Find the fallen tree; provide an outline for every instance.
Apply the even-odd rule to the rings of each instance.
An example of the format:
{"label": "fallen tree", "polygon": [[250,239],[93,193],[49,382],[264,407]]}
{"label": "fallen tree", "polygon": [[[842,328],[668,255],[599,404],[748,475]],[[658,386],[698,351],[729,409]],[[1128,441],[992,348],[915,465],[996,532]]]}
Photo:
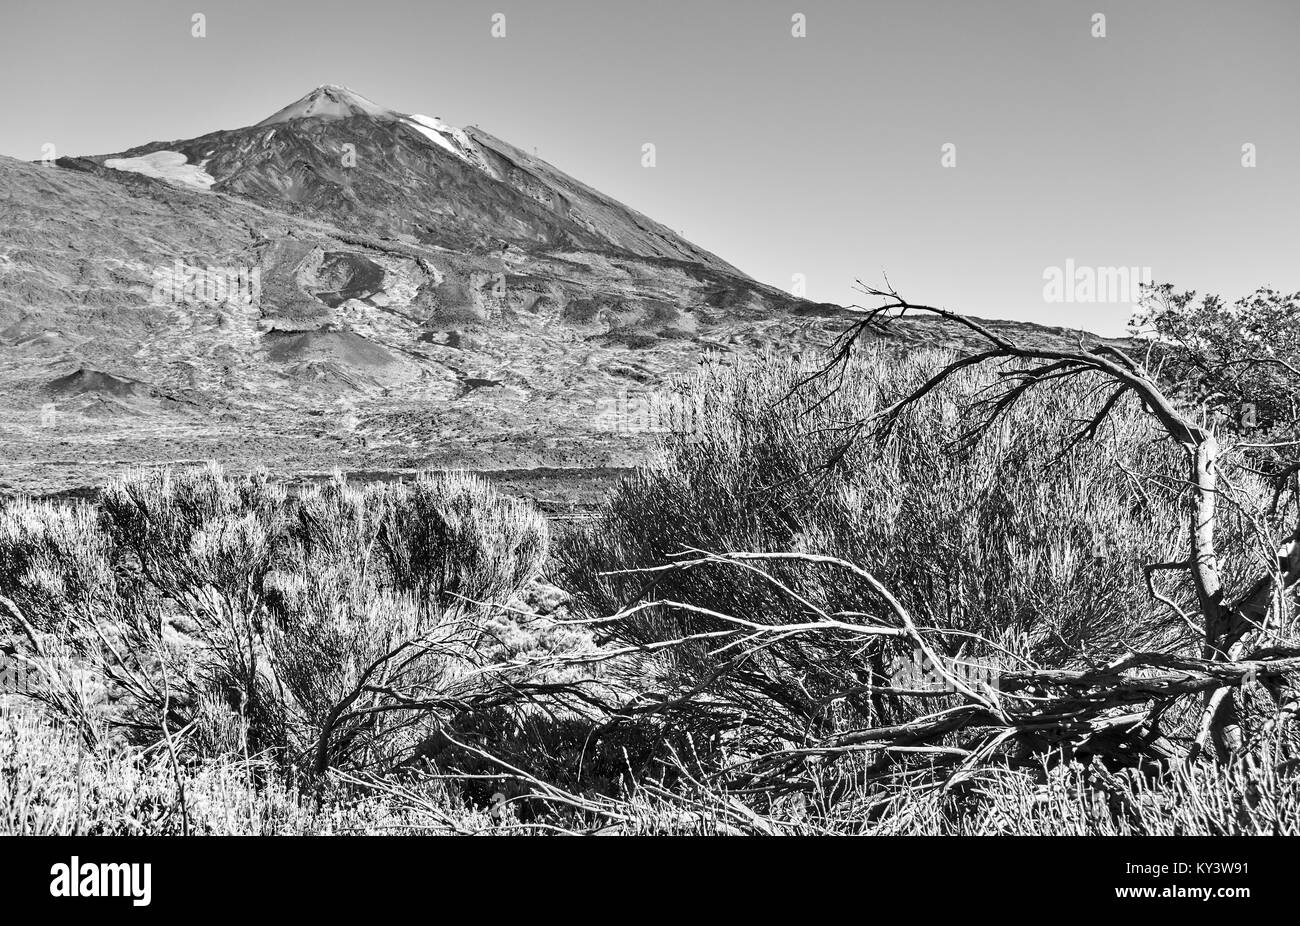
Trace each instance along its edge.
{"label": "fallen tree", "polygon": [[[645,517],[638,536],[588,540],[570,555],[592,613],[586,618],[615,641],[681,645],[656,670],[672,682],[649,687],[620,710],[625,716],[663,715],[717,744],[721,759],[709,773],[720,786],[756,795],[821,787],[811,765],[837,763],[855,781],[890,781],[952,788],[989,765],[1035,766],[1046,756],[1096,762],[1099,774],[1125,766],[1156,770],[1195,763],[1210,749],[1220,761],[1251,757],[1266,741],[1290,749],[1300,654],[1294,635],[1293,587],[1300,576],[1296,467],[1255,470],[1246,440],[1228,440],[1167,393],[1147,363],[1112,343],[1061,349],[1024,344],[949,310],[910,303],[893,291],[862,287],[880,303],[863,309],[825,363],[800,375],[785,397],[803,397],[803,413],[835,399],[856,351],[902,316],[926,312],[977,334],[986,347],[945,361],[887,402],[840,421],[819,420],[803,436],[831,439],[817,465],[749,489],[746,498],[765,527],[747,534],[739,518],[710,531],[708,504],[739,504],[708,479],[720,460],[654,477],[616,501],[596,530],[618,532],[620,520]],[[889,439],[923,402],[974,371],[984,378],[975,399],[964,407],[948,453],[967,451],[998,431],[1030,396],[1080,383],[1090,404],[1068,409],[1054,457],[1059,461],[1099,441],[1119,409],[1137,406],[1170,451],[1137,469],[1115,457],[1110,473],[1137,495],[1162,493],[1180,518],[1173,556],[1152,546],[1131,550],[1144,592],[1110,602],[1106,620],[1145,643],[1089,652],[1089,634],[1081,630],[1049,660],[1028,658],[996,637],[994,622],[972,619],[978,604],[958,594],[957,619],[940,621],[934,592],[956,581],[937,550],[925,569],[898,569],[890,550],[865,549],[901,577],[914,608],[903,606],[900,590],[855,559],[818,553],[818,540],[863,528],[847,517],[818,533],[819,508],[799,494],[858,492],[832,477],[859,464],[864,444],[897,455]],[[911,648],[943,683],[920,690],[899,685],[887,667],[900,648]],[[717,445],[752,455],[736,465],[763,470],[789,421],[762,437],[719,437]],[[954,652],[1005,653],[1009,663],[982,679],[954,670]],[[698,494],[700,523],[675,532],[667,524],[673,511],[692,513],[670,497],[685,490]],[[595,553],[609,566],[628,558],[629,567],[582,572]],[[736,540],[785,545],[780,553],[734,546]],[[767,428],[760,416],[737,424],[736,431]],[[1086,519],[1087,512],[1059,510],[1045,517]],[[1182,636],[1155,632],[1168,621],[1182,628]],[[713,543],[679,543],[683,536],[697,536]]]}

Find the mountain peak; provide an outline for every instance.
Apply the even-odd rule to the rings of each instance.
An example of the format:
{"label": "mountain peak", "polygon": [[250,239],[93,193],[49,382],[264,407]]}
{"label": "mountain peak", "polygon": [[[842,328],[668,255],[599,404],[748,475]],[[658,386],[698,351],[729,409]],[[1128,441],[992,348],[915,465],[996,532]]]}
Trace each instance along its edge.
{"label": "mountain peak", "polygon": [[330,84],[323,84],[298,100],[257,123],[258,127],[278,124],[302,118],[344,119],[359,115],[367,115],[379,118],[396,118],[397,114],[383,107],[346,86]]}
{"label": "mountain peak", "polygon": [[[424,243],[455,249],[507,240],[526,249],[551,248],[619,249],[637,255],[695,263],[741,279],[741,271],[621,203],[585,185],[532,154],[477,129],[465,130],[434,116],[390,110],[346,86],[325,83],[256,124],[186,140],[152,143],[93,160],[106,169],[139,174],[177,186],[242,196],[265,203],[285,203],[345,227],[359,227],[384,235],[407,235]],[[347,172],[354,165],[339,155],[345,142],[366,165],[363,171]]]}

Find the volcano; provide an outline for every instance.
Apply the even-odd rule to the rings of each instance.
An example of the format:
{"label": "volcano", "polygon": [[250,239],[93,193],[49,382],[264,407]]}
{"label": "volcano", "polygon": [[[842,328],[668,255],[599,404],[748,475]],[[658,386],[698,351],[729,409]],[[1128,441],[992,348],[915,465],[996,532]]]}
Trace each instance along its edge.
{"label": "volcano", "polygon": [[477,128],[460,129],[431,116],[393,112],[346,87],[324,85],[250,127],[174,142],[156,142],[95,160],[109,168],[159,176],[158,160],[165,157],[178,175],[183,167],[193,174],[184,184],[244,196],[277,208],[307,212],[358,232],[410,237],[421,243],[457,248],[510,245],[522,248],[606,250],[631,256],[685,260],[741,277],[740,271],[658,223],[583,184],[549,164]]}
{"label": "volcano", "polygon": [[[639,462],[655,434],[644,429],[636,405],[701,362],[777,346],[788,356],[821,352],[853,317],[845,308],[810,303],[752,279],[715,255],[527,152],[476,127],[454,127],[433,116],[395,112],[346,87],[326,84],[251,126],[41,165],[0,158],[0,386],[8,400],[0,411],[0,490],[42,492],[98,483],[129,465],[217,458],[233,470],[263,466],[286,474],[343,470],[618,468]],[[922,344],[961,343],[962,332],[941,323],[917,321],[895,325],[892,336]],[[1043,331],[1042,337],[1068,342],[1069,334]]]}

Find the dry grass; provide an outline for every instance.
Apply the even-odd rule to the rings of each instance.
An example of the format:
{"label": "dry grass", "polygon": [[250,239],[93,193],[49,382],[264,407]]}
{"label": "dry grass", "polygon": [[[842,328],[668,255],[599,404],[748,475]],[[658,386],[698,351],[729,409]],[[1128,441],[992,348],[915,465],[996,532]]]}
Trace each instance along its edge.
{"label": "dry grass", "polygon": [[[296,789],[264,764],[229,761],[188,767],[183,782],[190,833],[216,835],[271,835],[601,833],[608,835],[782,834],[793,835],[1300,835],[1300,784],[1291,765],[1267,764],[1252,769],[1204,767],[1178,773],[1159,785],[1129,776],[1103,785],[1081,765],[1060,765],[1037,779],[1025,774],[988,772],[959,794],[898,793],[882,804],[878,796],[864,791],[825,807],[819,797],[788,799],[761,816],[716,789],[664,791],[649,783],[622,800],[601,805],[605,813],[587,813],[553,802],[551,812],[532,814],[529,800],[517,799],[497,810],[467,805],[454,786],[426,777],[361,785],[341,780],[325,796]],[[0,834],[168,835],[182,833],[182,806],[176,780],[163,756],[108,750],[87,750],[74,730],[36,718],[31,712],[0,709]]]}

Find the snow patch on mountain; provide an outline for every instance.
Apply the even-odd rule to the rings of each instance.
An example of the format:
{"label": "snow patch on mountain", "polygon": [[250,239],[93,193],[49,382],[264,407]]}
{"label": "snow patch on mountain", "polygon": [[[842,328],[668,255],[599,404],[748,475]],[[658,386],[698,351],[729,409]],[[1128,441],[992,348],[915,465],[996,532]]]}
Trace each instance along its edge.
{"label": "snow patch on mountain", "polygon": [[207,161],[197,165],[191,164],[182,152],[160,150],[139,157],[109,158],[104,161],[104,166],[111,169],[137,173],[180,186],[206,191],[216,182],[214,177],[207,173],[203,168]]}
{"label": "snow patch on mountain", "polygon": [[422,115],[411,115],[406,121],[413,128],[433,143],[462,159],[468,161],[466,155],[451,142],[440,130],[443,126],[435,120]]}
{"label": "snow patch on mountain", "polygon": [[443,148],[467,163],[472,165],[497,179],[500,179],[487,160],[468,136],[462,129],[442,122],[436,118],[418,114],[411,114],[403,121],[436,145]]}

